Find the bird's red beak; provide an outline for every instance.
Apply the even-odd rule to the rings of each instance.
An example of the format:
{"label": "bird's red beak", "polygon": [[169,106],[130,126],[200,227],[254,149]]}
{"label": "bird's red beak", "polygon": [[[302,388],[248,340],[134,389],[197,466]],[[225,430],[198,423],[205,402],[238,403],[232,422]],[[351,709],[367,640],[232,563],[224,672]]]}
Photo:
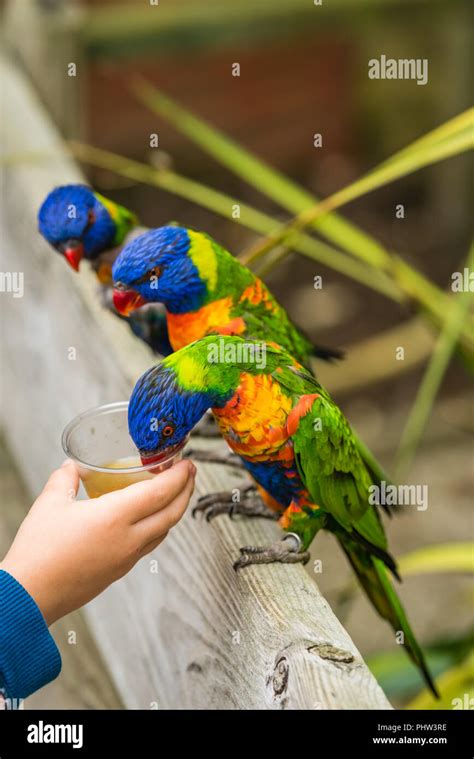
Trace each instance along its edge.
{"label": "bird's red beak", "polygon": [[141,462],[144,466],[148,465],[152,463],[158,463],[168,456],[164,450],[163,452],[147,455],[140,455]]}
{"label": "bird's red beak", "polygon": [[116,309],[122,316],[128,316],[131,312],[145,304],[146,302],[139,293],[132,289],[126,290],[115,287],[113,293],[113,302]]}
{"label": "bird's red beak", "polygon": [[176,449],[180,448],[182,444],[176,443],[178,444],[171,445],[165,449],[159,452],[145,453],[140,453],[140,457],[141,461],[144,466],[154,463],[158,464],[164,460],[172,457]]}
{"label": "bird's red beak", "polygon": [[82,243],[77,243],[76,245],[69,247],[64,247],[63,254],[70,266],[77,272],[79,271],[80,261],[82,260],[84,253],[84,249]]}

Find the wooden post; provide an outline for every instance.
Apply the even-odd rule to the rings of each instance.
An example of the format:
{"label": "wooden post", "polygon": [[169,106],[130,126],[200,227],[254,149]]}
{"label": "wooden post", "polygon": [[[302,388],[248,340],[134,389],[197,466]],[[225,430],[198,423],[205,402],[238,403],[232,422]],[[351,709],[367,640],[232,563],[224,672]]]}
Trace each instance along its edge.
{"label": "wooden post", "polygon": [[[130,708],[285,709],[390,709],[390,705],[347,634],[320,593],[314,579],[300,566],[278,565],[248,568],[236,575],[231,566],[243,544],[264,544],[280,534],[276,524],[220,517],[210,525],[187,514],[156,553],[144,558],[127,577],[117,582],[86,608],[89,623],[125,705]],[[7,60],[2,67],[4,101],[11,109],[5,123],[4,153],[9,156],[4,173],[4,211],[1,221],[3,249],[2,271],[24,274],[24,298],[3,291],[0,295],[4,358],[2,376],[2,421],[11,447],[33,495],[39,491],[49,473],[63,458],[59,442],[62,428],[77,413],[96,404],[126,399],[137,377],[156,360],[119,320],[102,309],[97,298],[95,276],[85,267],[77,277],[37,234],[36,211],[52,186],[84,179],[60,146],[59,136],[27,81]],[[197,495],[235,486],[242,482],[242,476],[220,467],[199,465]],[[70,360],[70,347],[75,347],[75,360]]]}

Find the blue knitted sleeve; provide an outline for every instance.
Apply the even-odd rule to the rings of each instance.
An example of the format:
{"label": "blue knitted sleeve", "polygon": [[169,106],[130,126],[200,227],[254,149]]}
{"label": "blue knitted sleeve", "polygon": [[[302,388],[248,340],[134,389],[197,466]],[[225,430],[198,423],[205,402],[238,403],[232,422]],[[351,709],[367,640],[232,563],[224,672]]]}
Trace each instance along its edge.
{"label": "blue knitted sleeve", "polygon": [[36,603],[19,582],[6,572],[0,569],[0,689],[7,699],[20,699],[26,697],[57,677],[61,669],[61,657],[44,619]]}

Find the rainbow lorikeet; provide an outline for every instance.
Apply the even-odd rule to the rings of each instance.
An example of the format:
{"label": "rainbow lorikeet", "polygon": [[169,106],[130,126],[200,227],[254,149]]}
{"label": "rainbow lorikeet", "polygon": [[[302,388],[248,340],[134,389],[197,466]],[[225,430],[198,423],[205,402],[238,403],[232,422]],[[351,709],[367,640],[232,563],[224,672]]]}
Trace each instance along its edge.
{"label": "rainbow lorikeet", "polygon": [[[169,339],[172,347],[176,350],[206,335],[215,333],[230,334],[273,342],[283,347],[301,363],[308,367],[313,356],[328,360],[343,357],[342,351],[315,346],[293,322],[262,281],[231,254],[205,233],[177,226],[166,226],[146,232],[135,238],[122,249],[113,266],[114,302],[118,311],[125,316],[136,312],[145,304],[161,302],[166,308]],[[381,479],[387,478],[363,442],[357,439],[357,445],[366,462]]]}
{"label": "rainbow lorikeet", "polygon": [[[103,305],[117,313],[112,304],[112,264],[125,241],[138,230],[138,220],[134,213],[122,206],[108,199],[84,185],[73,184],[57,187],[51,191],[42,204],[38,214],[39,230],[43,237],[60,253],[75,271],[79,271],[80,262],[84,258],[89,261],[101,284],[101,296]],[[149,344],[157,352],[167,356],[172,350],[168,338],[165,316],[161,308],[153,307],[136,313],[130,321],[130,327],[135,334]]]}
{"label": "rainbow lorikeet", "polygon": [[127,315],[148,303],[162,303],[166,307],[168,330],[171,346],[176,350],[210,333],[232,334],[273,341],[290,351],[302,363],[308,366],[312,355],[327,360],[343,356],[340,351],[314,346],[303,332],[293,324],[285,310],[277,301],[263,282],[238,260],[206,234],[178,226],[166,226],[146,232],[125,245],[115,261],[112,271],[114,282],[114,303],[120,314]]}
{"label": "rainbow lorikeet", "polygon": [[383,526],[375,505],[371,505],[370,488],[376,481],[360,455],[349,425],[341,411],[311,373],[280,347],[233,336],[208,336],[176,352],[142,375],[132,392],[129,408],[129,430],[144,462],[158,459],[183,440],[210,407],[223,436],[258,484],[269,507],[277,510],[280,515],[279,523],[288,534],[285,539],[267,547],[243,547],[235,568],[276,561],[292,563],[309,560],[308,546],[321,528],[334,534],[350,562],[363,588],[377,611],[399,633],[410,656],[422,672],[430,688],[436,691],[422,653],[388,575],[388,569],[398,578],[395,561],[389,553]]}

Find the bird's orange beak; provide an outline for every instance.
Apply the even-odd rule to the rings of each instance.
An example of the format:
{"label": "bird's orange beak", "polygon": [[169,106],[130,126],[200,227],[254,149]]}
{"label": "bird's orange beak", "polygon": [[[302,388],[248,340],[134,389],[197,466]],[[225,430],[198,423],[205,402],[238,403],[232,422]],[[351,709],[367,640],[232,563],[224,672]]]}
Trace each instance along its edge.
{"label": "bird's orange beak", "polygon": [[84,248],[81,242],[77,241],[69,241],[62,246],[62,252],[69,265],[77,272],[79,271],[80,262],[84,255]]}
{"label": "bird's orange beak", "polygon": [[128,316],[131,312],[145,304],[146,302],[139,293],[132,289],[123,289],[120,287],[114,287],[113,296],[113,302],[116,309],[122,316]]}

